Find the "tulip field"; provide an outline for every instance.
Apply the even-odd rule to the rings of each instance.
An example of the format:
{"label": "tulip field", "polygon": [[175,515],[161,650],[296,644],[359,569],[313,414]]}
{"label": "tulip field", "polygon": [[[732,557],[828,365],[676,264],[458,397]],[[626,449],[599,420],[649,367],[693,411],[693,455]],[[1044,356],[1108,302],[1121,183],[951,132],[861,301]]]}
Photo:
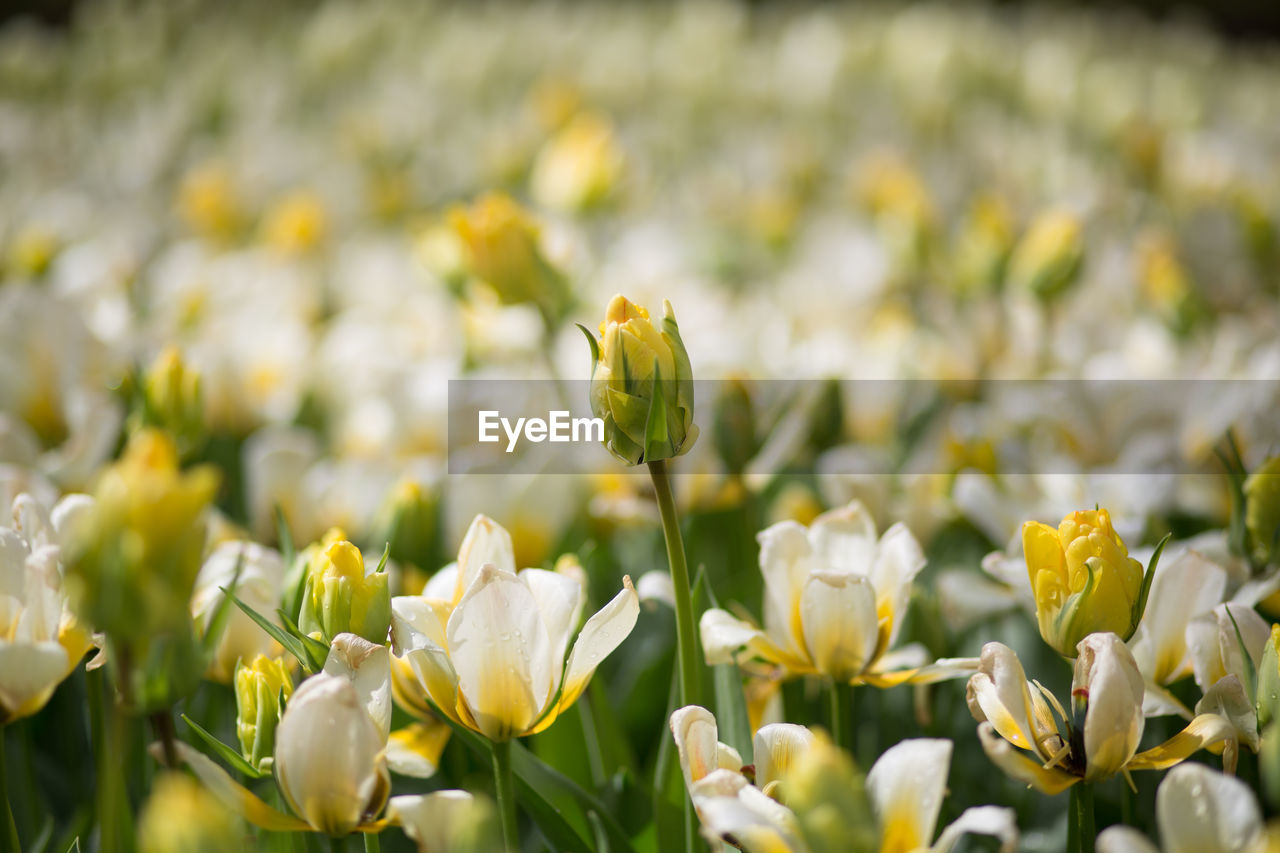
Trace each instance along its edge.
{"label": "tulip field", "polygon": [[71,4],[66,22],[0,15],[0,832],[0,853],[276,851],[906,853],[910,851],[1280,852],[1280,44],[1228,38],[1191,14],[1150,18],[1115,5],[683,3],[105,0]]}

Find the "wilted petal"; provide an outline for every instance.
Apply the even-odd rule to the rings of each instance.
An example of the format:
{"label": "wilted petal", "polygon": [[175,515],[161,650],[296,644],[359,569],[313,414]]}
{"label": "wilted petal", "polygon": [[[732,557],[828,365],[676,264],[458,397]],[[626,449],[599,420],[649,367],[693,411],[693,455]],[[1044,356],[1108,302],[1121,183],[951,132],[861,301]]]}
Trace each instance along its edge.
{"label": "wilted petal", "polygon": [[881,853],[907,853],[930,845],[945,792],[953,744],[948,739],[907,739],[885,751],[872,767],[867,777],[867,789],[880,824],[881,836]]}
{"label": "wilted petal", "polygon": [[819,571],[811,574],[804,588],[801,604],[804,642],[814,666],[820,672],[842,682],[849,682],[863,672],[876,650],[879,628],[876,614],[875,591],[865,576],[838,572]]}
{"label": "wilted petal", "polygon": [[995,730],[991,723],[985,722],[979,725],[978,733],[984,750],[992,762],[1012,778],[1024,782],[1042,792],[1051,795],[1064,791],[1081,779],[1055,767],[1046,769],[1040,761],[1034,760],[1015,748]]}
{"label": "wilted petal", "polygon": [[485,565],[451,614],[447,627],[448,649],[462,696],[480,731],[494,741],[525,734],[544,710],[554,689],[550,641],[531,591],[515,574]]}
{"label": "wilted petal", "polygon": [[384,737],[389,734],[391,715],[390,678],[390,653],[385,646],[374,644],[355,634],[345,633],[335,636],[322,671],[328,675],[344,678],[351,683],[364,706]]}
{"label": "wilted petal", "polygon": [[669,722],[686,783],[686,789],[691,790],[694,783],[700,780],[718,768],[718,730],[715,718],[708,710],[700,706],[692,705],[678,709],[673,713]]}
{"label": "wilted petal", "polygon": [[1083,689],[1088,700],[1084,728],[1084,744],[1086,755],[1086,781],[1090,782],[1108,778],[1121,770],[1137,750],[1145,722],[1142,710],[1144,682],[1131,653],[1116,634],[1095,632],[1079,643],[1073,683],[1073,695]]}

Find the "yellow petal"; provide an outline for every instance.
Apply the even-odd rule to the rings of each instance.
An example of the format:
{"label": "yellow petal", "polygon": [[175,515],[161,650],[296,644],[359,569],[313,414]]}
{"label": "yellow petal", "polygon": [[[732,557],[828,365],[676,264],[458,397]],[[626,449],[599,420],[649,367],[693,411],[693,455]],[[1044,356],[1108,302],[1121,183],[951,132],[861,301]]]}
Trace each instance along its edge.
{"label": "yellow petal", "polygon": [[1081,779],[1055,767],[1047,769],[1040,763],[1014,748],[1009,742],[1001,737],[990,723],[981,723],[978,730],[982,745],[989,758],[1008,775],[1031,786],[1044,793],[1052,795],[1064,791]]}
{"label": "yellow petal", "polygon": [[1229,720],[1215,714],[1203,714],[1196,717],[1179,733],[1161,745],[1137,754],[1127,765],[1126,770],[1163,769],[1178,764],[1200,749],[1219,743],[1234,744],[1236,737],[1235,728]]}

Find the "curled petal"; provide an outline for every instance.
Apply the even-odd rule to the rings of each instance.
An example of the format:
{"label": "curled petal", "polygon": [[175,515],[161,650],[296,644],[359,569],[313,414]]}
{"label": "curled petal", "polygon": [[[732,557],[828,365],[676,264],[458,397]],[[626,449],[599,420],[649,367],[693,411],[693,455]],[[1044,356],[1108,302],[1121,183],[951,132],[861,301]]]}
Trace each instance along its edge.
{"label": "curled petal", "polygon": [[699,706],[687,706],[677,710],[673,713],[669,723],[675,742],[687,789],[692,790],[693,785],[718,767],[718,730],[714,716],[706,709]]}
{"label": "curled petal", "polygon": [[978,733],[984,750],[990,759],[1008,775],[1035,788],[1043,793],[1051,795],[1062,792],[1081,779],[1055,767],[1046,769],[1042,764],[1016,749],[995,730],[991,723],[985,722],[979,725]]}

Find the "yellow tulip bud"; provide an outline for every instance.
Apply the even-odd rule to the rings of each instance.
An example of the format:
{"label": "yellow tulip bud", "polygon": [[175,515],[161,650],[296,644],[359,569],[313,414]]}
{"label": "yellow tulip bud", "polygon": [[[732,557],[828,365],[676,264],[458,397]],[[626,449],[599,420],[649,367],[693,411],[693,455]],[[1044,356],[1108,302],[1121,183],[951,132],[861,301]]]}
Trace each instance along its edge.
{"label": "yellow tulip bud", "polygon": [[1023,527],[1023,548],[1036,606],[1041,635],[1048,644],[1067,657],[1075,657],[1077,643],[1093,632],[1112,632],[1126,640],[1132,635],[1141,616],[1144,576],[1142,564],[1129,556],[1125,544],[1114,531],[1108,510],[1098,510],[1074,512],[1063,520],[1057,529],[1037,522],[1027,522]]}
{"label": "yellow tulip bud", "polygon": [[74,557],[68,579],[77,611],[89,624],[113,637],[143,640],[178,625],[190,626],[189,604],[201,562],[206,535],[204,516],[218,486],[218,474],[211,468],[203,465],[181,473],[176,447],[169,435],[151,429],[134,433],[121,459],[103,472],[96,486],[94,511],[86,521],[83,537],[73,544]]}
{"label": "yellow tulip bud", "polygon": [[283,711],[282,697],[286,701],[293,691],[293,683],[284,661],[260,655],[249,665],[239,664],[236,669],[234,679],[237,708],[237,733],[245,759],[257,769],[268,770],[274,750],[275,731]]}
{"label": "yellow tulip bud", "polygon": [[879,848],[876,825],[864,779],[855,767],[850,757],[824,736],[818,735],[807,749],[797,757],[782,779],[787,804],[794,812],[805,842],[814,853],[834,853],[838,851],[872,851]]}
{"label": "yellow tulip bud", "polygon": [[141,853],[223,853],[244,849],[247,842],[241,823],[218,799],[194,779],[180,773],[172,772],[161,776],[155,783],[140,816],[138,826],[138,842]]}
{"label": "yellow tulip bud", "polygon": [[1246,500],[1245,525],[1252,543],[1255,558],[1262,562],[1268,562],[1280,554],[1280,455],[1271,458],[1246,479],[1243,487]]}
{"label": "yellow tulip bud", "polygon": [[1009,280],[1016,287],[1022,288],[1045,300],[1051,300],[1067,290],[1076,280],[1083,262],[1084,249],[1081,222],[1074,214],[1060,210],[1050,210],[1037,217],[1030,225],[1017,245],[1009,262]]}
{"label": "yellow tulip bud", "polygon": [[605,445],[616,458],[630,465],[676,457],[690,450],[699,432],[693,423],[694,395],[691,366],[670,303],[664,301],[664,314],[660,328],[653,324],[647,311],[618,294],[610,301],[598,341],[584,329],[592,348],[593,366],[590,395],[593,413],[605,421]]}
{"label": "yellow tulip bud", "polygon": [[200,374],[185,363],[177,347],[170,346],[161,352],[147,369],[142,378],[142,408],[134,417],[136,425],[158,427],[173,435],[183,450],[189,449],[200,440],[204,427],[203,399]]}
{"label": "yellow tulip bud", "polygon": [[449,220],[464,248],[465,263],[472,276],[490,285],[504,304],[534,304],[550,322],[562,317],[568,301],[568,289],[562,276],[544,257],[540,244],[540,229],[530,215],[508,196],[496,192],[480,198],[468,208],[456,208],[449,213]]}
{"label": "yellow tulip bud", "polygon": [[612,125],[605,116],[590,112],[581,112],[544,145],[535,162],[531,178],[531,193],[538,203],[554,210],[581,211],[601,202],[612,192],[622,172],[623,156]]}
{"label": "yellow tulip bud", "polygon": [[339,634],[350,632],[376,644],[386,643],[391,617],[388,577],[384,572],[366,573],[361,551],[348,541],[342,540],[328,545],[314,554],[308,566],[298,625],[303,632],[330,642]]}

